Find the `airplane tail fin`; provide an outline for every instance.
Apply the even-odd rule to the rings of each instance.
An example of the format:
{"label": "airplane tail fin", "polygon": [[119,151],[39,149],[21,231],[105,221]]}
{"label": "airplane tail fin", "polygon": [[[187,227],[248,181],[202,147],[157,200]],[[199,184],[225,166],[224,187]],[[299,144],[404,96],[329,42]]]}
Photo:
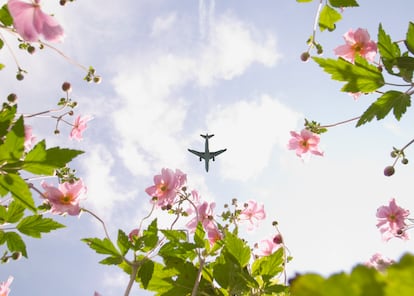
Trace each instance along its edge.
{"label": "airplane tail fin", "polygon": [[214,134],[208,135],[210,134],[203,135],[202,133],[200,136],[206,139],[206,138],[210,138],[214,136]]}

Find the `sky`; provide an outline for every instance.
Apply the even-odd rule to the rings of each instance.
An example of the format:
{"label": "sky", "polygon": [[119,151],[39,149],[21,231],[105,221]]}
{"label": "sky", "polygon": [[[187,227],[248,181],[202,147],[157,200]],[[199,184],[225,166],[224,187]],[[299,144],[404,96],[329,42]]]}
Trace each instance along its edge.
{"label": "sky", "polygon": [[[403,208],[414,209],[411,186],[414,169],[411,165],[397,167],[395,177],[383,177],[383,168],[393,162],[389,155],[393,147],[403,147],[412,138],[410,109],[400,122],[391,117],[359,128],[351,124],[334,127],[321,137],[321,147],[325,153],[324,157],[313,156],[305,163],[287,148],[291,130],[302,130],[304,118],[330,124],[358,116],[377,98],[373,95],[362,96],[357,102],[348,94],[339,92],[342,83],[333,81],[313,62],[302,63],[299,56],[307,49],[306,41],[311,34],[317,3],[300,4],[292,1],[136,0],[104,1],[78,1],[61,8],[56,1],[42,1],[44,11],[54,14],[66,31],[65,43],[53,45],[74,61],[87,66],[92,65],[103,78],[101,85],[88,84],[82,80],[85,73],[55,51],[47,48],[31,56],[17,49],[13,49],[21,65],[29,72],[23,81],[16,81],[12,55],[4,48],[0,52],[0,59],[7,67],[0,72],[0,96],[4,98],[11,92],[18,93],[20,113],[32,113],[52,108],[63,94],[59,88],[64,81],[70,81],[73,89],[71,97],[79,103],[74,114],[94,116],[80,143],[68,139],[70,128],[62,126],[59,136],[53,134],[55,122],[46,118],[30,119],[36,138],[46,138],[49,147],[60,146],[87,151],[71,164],[88,187],[88,197],[81,206],[91,210],[105,221],[113,238],[119,228],[127,232],[134,229],[151,208],[149,196],[144,191],[163,168],[179,169],[187,174],[188,187],[197,190],[203,199],[216,202],[217,213],[235,197],[241,202],[253,199],[264,204],[267,218],[256,231],[242,233],[251,244],[274,234],[271,222],[276,220],[293,259],[286,267],[290,277],[297,272],[316,272],[327,275],[333,272],[348,271],[356,264],[366,262],[376,251],[396,261],[403,253],[414,249],[413,241],[392,240],[384,244],[376,227],[376,209],[394,197]],[[92,295],[95,290],[106,296],[123,295],[129,277],[116,268],[97,264],[102,259],[79,240],[86,237],[104,237],[103,228],[85,212],[79,217],[57,217],[67,228],[44,235],[41,240],[26,238],[29,258],[9,263],[0,269],[0,281],[14,275],[11,295]],[[342,20],[333,33],[317,33],[324,48],[323,57],[333,57],[333,48],[344,43],[342,35],[351,28],[366,28],[375,40],[380,21],[387,33],[398,39],[403,39],[414,8],[414,3],[401,0],[390,1],[376,0],[375,7],[361,1],[361,8],[345,9]],[[203,150],[204,141],[199,134],[214,133],[210,141],[211,150],[228,149],[211,164],[207,174],[202,163],[186,149]],[[171,221],[159,210],[154,214],[164,226]],[[15,48],[15,36],[4,34],[8,44]],[[132,295],[151,295],[135,286]],[[411,148],[406,151],[410,160]]]}

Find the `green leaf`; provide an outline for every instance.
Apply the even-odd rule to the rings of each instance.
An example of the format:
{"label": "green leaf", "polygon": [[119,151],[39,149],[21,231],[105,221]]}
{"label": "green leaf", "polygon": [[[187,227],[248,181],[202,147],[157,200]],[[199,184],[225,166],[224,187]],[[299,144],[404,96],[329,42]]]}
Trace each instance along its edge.
{"label": "green leaf", "polygon": [[284,249],[280,247],[277,251],[268,256],[262,257],[254,261],[252,268],[252,276],[260,276],[266,281],[270,281],[271,277],[272,278],[281,272],[285,268],[283,267],[284,261]]}
{"label": "green leaf", "polygon": [[12,201],[8,206],[4,216],[1,217],[4,218],[5,222],[10,223],[15,223],[17,222],[23,217],[24,213],[25,207],[19,203],[15,201]]}
{"label": "green leaf", "polygon": [[383,86],[385,82],[381,72],[378,68],[369,64],[364,58],[357,56],[355,58],[355,63],[353,64],[341,58],[337,60],[331,59],[327,59],[316,57],[312,58],[323,68],[325,72],[331,74],[331,78],[338,81],[343,81],[348,82],[340,89],[345,92],[357,93],[358,92],[372,92]]}
{"label": "green leaf", "polygon": [[348,7],[357,7],[360,5],[354,0],[329,0],[330,5],[337,8]]}
{"label": "green leaf", "polygon": [[121,252],[122,256],[123,256],[128,252],[131,247],[131,243],[129,240],[128,236],[120,229],[118,231],[118,237],[117,244]]}
{"label": "green leaf", "polygon": [[[6,136],[6,135],[10,129],[10,127],[15,116],[17,109],[17,105],[13,105],[15,106],[11,106],[3,107],[1,111],[0,112],[0,139]],[[2,141],[0,141],[1,145]]]}
{"label": "green leaf", "polygon": [[99,261],[100,264],[109,265],[118,265],[122,263],[123,261],[123,257],[119,256],[111,256]]}
{"label": "green leaf", "polygon": [[206,234],[201,223],[202,222],[198,222],[196,230],[194,234],[194,239],[195,245],[199,248],[201,248],[205,246],[205,236]]}
{"label": "green leaf", "polygon": [[56,147],[48,149],[46,147],[45,140],[42,140],[30,151],[27,154],[24,160],[23,169],[34,174],[53,175],[55,170],[63,167],[74,158],[79,155],[83,153],[83,151],[69,149]]}
{"label": "green leaf", "polygon": [[139,270],[137,275],[141,280],[142,286],[143,284],[144,289],[147,289],[149,283],[152,278],[154,271],[155,264],[154,263],[152,260],[145,260],[141,266]]}
{"label": "green leaf", "polygon": [[28,216],[21,220],[16,227],[20,232],[29,236],[36,238],[40,238],[42,233],[47,233],[53,230],[65,227],[65,225],[59,223],[50,218],[45,218],[41,215],[31,215],[33,216]]}
{"label": "green leaf", "polygon": [[407,31],[406,36],[405,44],[408,50],[413,54],[414,54],[414,24],[413,22],[409,22],[409,26]]}
{"label": "green leaf", "polygon": [[319,23],[318,21],[320,31],[325,31],[323,30],[327,29],[330,31],[334,30],[336,26],[335,23],[342,19],[342,15],[334,9],[328,5],[325,5],[322,9],[320,13],[319,19]]}
{"label": "green leaf", "polygon": [[[0,38],[0,49],[2,49],[4,45],[4,41]],[[3,65],[4,68],[4,65],[3,64],[0,64],[0,71],[2,69],[1,65]]]}
{"label": "green leaf", "polygon": [[81,240],[81,241],[85,242],[91,249],[95,250],[98,254],[102,254],[111,255],[115,257],[119,256],[122,257],[122,256],[111,241],[107,238],[102,239],[96,238],[85,238]]}
{"label": "green leaf", "polygon": [[399,75],[403,78],[403,80],[409,83],[411,83],[412,77],[413,79],[414,63],[414,59],[413,57],[405,56],[401,56],[403,57],[396,58],[396,64],[398,68],[400,71]]}
{"label": "green leaf", "polygon": [[395,75],[393,68],[395,64],[395,59],[401,56],[401,52],[399,47],[397,43],[393,42],[392,42],[391,38],[383,29],[381,24],[379,25],[378,34],[378,41],[377,45],[378,47],[379,53],[383,62],[384,66],[388,73]]}
{"label": "green leaf", "polygon": [[11,26],[13,24],[13,20],[12,17],[9,12],[7,5],[5,3],[0,10],[0,22],[4,24],[6,26]]}
{"label": "green leaf", "polygon": [[23,205],[27,208],[34,212],[38,211],[35,206],[33,198],[31,193],[27,184],[19,175],[15,174],[11,174],[1,175],[0,173],[0,188],[5,189],[0,192],[10,192],[15,200],[17,200]]}
{"label": "green leaf", "polygon": [[1,70],[6,66],[4,64],[0,63],[0,70]]}
{"label": "green leaf", "polygon": [[249,262],[251,255],[250,247],[243,240],[229,232],[227,232],[225,236],[224,243],[226,249],[230,254],[234,256],[238,263],[241,267],[245,267]]}
{"label": "green leaf", "polygon": [[20,235],[14,232],[4,232],[4,239],[10,252],[21,252],[23,256],[27,258],[27,255],[26,246]]}
{"label": "green leaf", "polygon": [[0,164],[6,161],[10,163],[18,162],[21,158],[23,154],[24,150],[24,136],[25,138],[23,118],[22,115],[14,124],[10,131],[6,134],[6,138],[3,143],[0,147]]}
{"label": "green leaf", "polygon": [[400,120],[401,116],[405,113],[407,108],[411,105],[411,100],[409,95],[405,93],[397,91],[392,90],[385,93],[365,111],[357,123],[357,127],[371,121],[375,116],[377,120],[385,118],[392,109],[394,115],[397,120]]}

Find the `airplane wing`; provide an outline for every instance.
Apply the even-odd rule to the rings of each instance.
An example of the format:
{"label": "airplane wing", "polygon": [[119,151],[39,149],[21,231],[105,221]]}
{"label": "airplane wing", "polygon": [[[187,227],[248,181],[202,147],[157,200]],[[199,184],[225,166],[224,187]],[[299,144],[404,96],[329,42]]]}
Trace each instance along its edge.
{"label": "airplane wing", "polygon": [[205,153],[196,151],[191,149],[188,149],[188,151],[200,157],[201,158],[205,158]]}
{"label": "airplane wing", "polygon": [[224,149],[214,152],[210,152],[210,154],[211,154],[213,158],[226,151],[228,149]]}

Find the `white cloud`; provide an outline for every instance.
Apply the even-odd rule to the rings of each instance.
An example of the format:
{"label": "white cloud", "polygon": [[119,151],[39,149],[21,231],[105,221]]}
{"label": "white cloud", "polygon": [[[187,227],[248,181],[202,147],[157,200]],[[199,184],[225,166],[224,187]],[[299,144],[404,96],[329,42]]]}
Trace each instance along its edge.
{"label": "white cloud", "polygon": [[285,148],[289,137],[289,130],[296,126],[297,122],[300,118],[299,114],[282,104],[277,100],[267,95],[263,95],[255,101],[240,101],[222,108],[218,108],[210,113],[206,120],[206,124],[210,131],[221,131],[216,135],[214,143],[218,149],[227,148],[228,152],[222,156],[220,160],[221,172],[223,177],[231,179],[244,181],[254,177],[262,171],[267,165],[271,157],[272,153],[276,147]]}
{"label": "white cloud", "polygon": [[165,16],[163,16],[157,17],[154,21],[152,25],[151,37],[152,36],[157,36],[167,31],[175,24],[177,17],[175,12],[172,12]]}

